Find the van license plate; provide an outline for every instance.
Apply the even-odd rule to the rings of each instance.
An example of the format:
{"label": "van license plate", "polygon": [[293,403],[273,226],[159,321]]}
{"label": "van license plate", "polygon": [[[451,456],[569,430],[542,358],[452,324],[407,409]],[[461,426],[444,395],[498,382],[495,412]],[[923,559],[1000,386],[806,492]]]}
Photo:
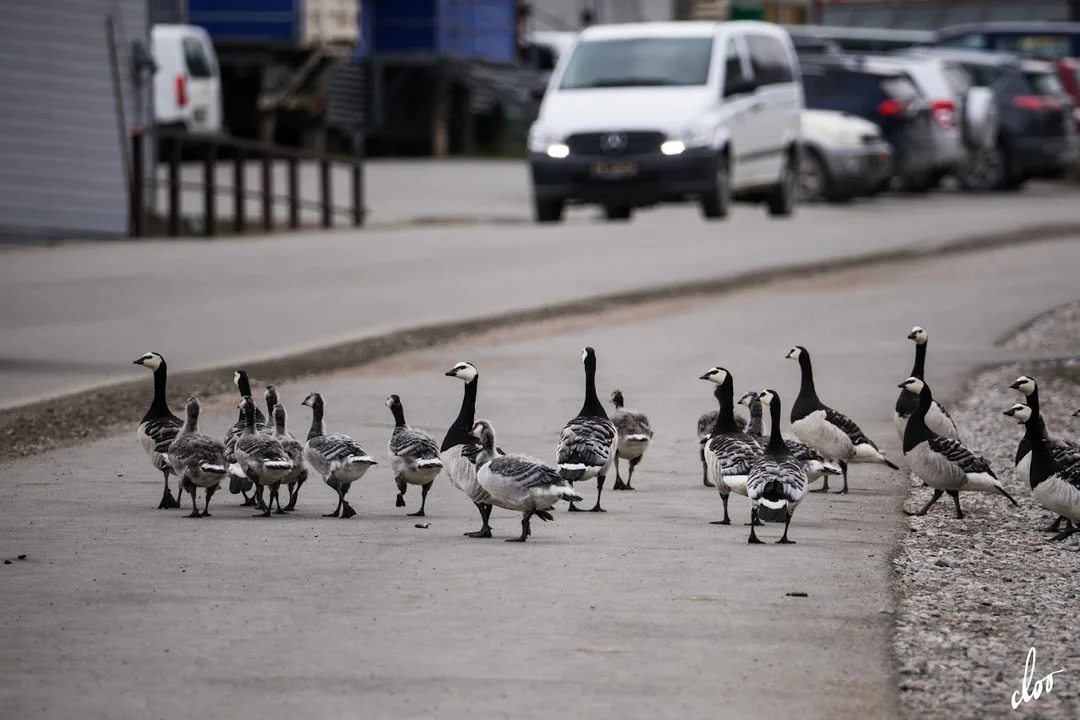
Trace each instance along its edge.
{"label": "van license plate", "polygon": [[631,162],[598,162],[593,164],[592,169],[593,176],[601,179],[610,180],[622,179],[636,176],[638,173],[638,164]]}

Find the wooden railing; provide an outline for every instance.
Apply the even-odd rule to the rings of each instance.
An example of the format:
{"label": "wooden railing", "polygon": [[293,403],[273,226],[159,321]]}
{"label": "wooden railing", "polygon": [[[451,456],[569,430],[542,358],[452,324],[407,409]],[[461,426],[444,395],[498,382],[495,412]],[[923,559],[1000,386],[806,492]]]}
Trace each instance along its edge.
{"label": "wooden railing", "polygon": [[[130,191],[131,233],[132,237],[144,237],[155,234],[150,217],[163,219],[163,233],[171,238],[192,233],[185,232],[182,199],[182,190],[196,190],[202,194],[202,220],[199,234],[209,237],[219,235],[223,225],[217,205],[220,193],[232,199],[231,232],[242,233],[254,228],[268,233],[278,229],[301,229],[303,208],[316,208],[321,228],[335,227],[335,216],[346,216],[354,228],[362,226],[365,219],[363,161],[360,157],[341,156],[241,139],[193,135],[177,131],[155,130],[151,132],[136,131],[132,138],[132,166],[136,169]],[[152,184],[146,176],[147,155],[154,140],[164,140],[165,156],[158,160],[166,166],[164,213],[157,210],[157,167],[150,168],[156,178]],[[346,206],[335,205],[333,195],[333,169],[345,165],[349,176],[350,196]],[[300,176],[301,165],[314,162],[318,169],[318,200],[303,198]],[[196,181],[184,181],[182,159],[186,149],[199,157],[202,177]],[[285,193],[276,192],[274,185],[274,166],[283,161],[286,166]],[[232,165],[232,185],[227,187],[218,183],[219,161]],[[246,170],[252,161],[260,166],[258,189],[249,189]],[[250,199],[257,199],[261,211],[250,226],[246,205]],[[275,223],[275,208],[282,202],[288,205],[287,224]],[[153,202],[149,202],[151,189],[155,190]]]}

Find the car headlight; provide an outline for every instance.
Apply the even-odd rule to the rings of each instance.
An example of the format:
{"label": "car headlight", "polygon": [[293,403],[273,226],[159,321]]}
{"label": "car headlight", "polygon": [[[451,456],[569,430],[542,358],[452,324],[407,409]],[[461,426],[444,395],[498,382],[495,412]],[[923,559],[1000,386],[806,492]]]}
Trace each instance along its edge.
{"label": "car headlight", "polygon": [[661,146],[661,152],[667,155],[677,155],[691,148],[708,147],[712,142],[712,126],[707,123],[697,123],[686,128],[678,133],[670,136]]}
{"label": "car headlight", "polygon": [[535,126],[530,129],[528,140],[528,148],[530,152],[543,153],[553,158],[566,158],[569,154],[569,147],[563,142],[563,138],[553,133],[547,132],[542,129]]}

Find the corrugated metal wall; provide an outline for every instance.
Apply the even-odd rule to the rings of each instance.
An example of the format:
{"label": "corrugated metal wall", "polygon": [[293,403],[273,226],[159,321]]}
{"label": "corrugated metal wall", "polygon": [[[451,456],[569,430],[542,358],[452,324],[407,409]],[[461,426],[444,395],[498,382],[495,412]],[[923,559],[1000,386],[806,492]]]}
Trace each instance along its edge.
{"label": "corrugated metal wall", "polygon": [[1,0],[0,11],[0,232],[7,234],[81,236],[124,233],[127,226],[127,189],[118,130],[105,27],[106,14],[114,12],[125,112],[129,128],[136,119],[130,56],[131,40],[145,36],[147,0]]}

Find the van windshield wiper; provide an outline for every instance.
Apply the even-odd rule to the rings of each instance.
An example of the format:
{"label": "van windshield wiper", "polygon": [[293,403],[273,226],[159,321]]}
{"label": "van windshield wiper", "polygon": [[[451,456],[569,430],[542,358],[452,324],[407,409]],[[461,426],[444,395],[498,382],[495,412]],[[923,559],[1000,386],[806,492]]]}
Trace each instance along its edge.
{"label": "van windshield wiper", "polygon": [[627,87],[660,86],[672,86],[680,84],[666,78],[652,77],[643,77],[625,76],[621,77],[601,78],[586,84],[573,86],[579,88]]}

